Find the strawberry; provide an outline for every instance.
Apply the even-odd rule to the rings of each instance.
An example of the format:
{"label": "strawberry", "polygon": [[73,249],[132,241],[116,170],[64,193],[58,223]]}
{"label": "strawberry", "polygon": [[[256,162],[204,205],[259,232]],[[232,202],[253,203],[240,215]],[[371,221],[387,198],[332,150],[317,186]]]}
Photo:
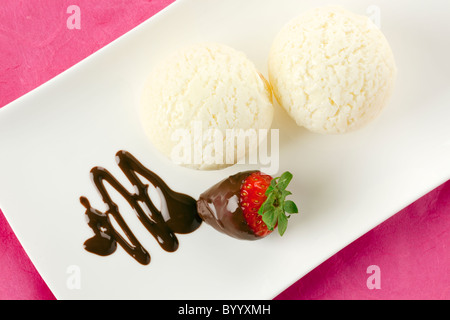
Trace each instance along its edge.
{"label": "strawberry", "polygon": [[252,240],[264,238],[278,227],[279,234],[283,235],[287,227],[289,215],[298,212],[297,207],[293,201],[284,199],[292,193],[285,189],[292,178],[292,174],[288,172],[283,173],[280,177],[274,178],[259,171],[240,172],[223,180],[203,193],[197,203],[197,207],[200,217],[206,222],[218,230],[236,238]]}

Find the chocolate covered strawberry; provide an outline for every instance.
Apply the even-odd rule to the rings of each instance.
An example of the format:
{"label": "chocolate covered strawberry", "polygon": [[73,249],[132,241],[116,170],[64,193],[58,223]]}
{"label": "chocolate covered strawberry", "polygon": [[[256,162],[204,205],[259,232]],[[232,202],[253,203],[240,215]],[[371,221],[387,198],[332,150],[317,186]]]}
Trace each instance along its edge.
{"label": "chocolate covered strawberry", "polygon": [[277,227],[280,235],[284,234],[288,222],[289,214],[297,213],[298,209],[294,202],[284,199],[291,194],[286,188],[292,178],[292,174],[288,172],[283,173],[280,177],[274,178],[259,171],[246,171],[226,178],[203,193],[197,202],[197,209],[201,218],[216,229],[235,238],[251,240],[261,239],[269,234]]}

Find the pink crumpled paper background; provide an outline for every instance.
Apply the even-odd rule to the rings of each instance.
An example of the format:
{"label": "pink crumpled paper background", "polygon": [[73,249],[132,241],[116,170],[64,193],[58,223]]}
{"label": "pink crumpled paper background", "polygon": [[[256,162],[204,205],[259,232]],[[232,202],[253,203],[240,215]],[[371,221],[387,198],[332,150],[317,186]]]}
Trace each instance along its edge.
{"label": "pink crumpled paper background", "polygon": [[[316,268],[274,299],[299,299],[303,300],[332,299],[450,299],[450,289],[450,184],[450,180],[423,197],[349,245]],[[0,108],[54,77],[133,28],[170,4],[174,0],[78,0],[74,2],[62,0],[3,0],[0,6]],[[0,299],[30,299],[51,300],[55,298],[27,256],[0,210]],[[71,5],[77,5],[81,10],[82,29],[68,30],[66,22],[69,16],[66,9]],[[373,273],[367,271],[370,266],[378,266],[380,288],[369,289],[368,280]]]}

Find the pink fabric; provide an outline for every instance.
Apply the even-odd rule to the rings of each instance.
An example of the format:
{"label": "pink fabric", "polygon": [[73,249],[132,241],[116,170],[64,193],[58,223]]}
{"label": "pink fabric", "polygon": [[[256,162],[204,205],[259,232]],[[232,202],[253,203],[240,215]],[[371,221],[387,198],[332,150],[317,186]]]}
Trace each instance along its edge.
{"label": "pink fabric", "polygon": [[[368,233],[329,259],[282,293],[275,299],[450,299],[450,257],[448,245],[450,241],[450,185],[449,181]],[[150,17],[174,0],[79,0],[71,2],[58,0],[3,0],[0,6],[0,108],[70,67]],[[0,299],[54,299],[53,295],[31,263],[4,217],[0,211]],[[68,30],[66,22],[68,17],[67,8],[74,3],[81,9],[81,29]],[[367,268],[372,265],[379,266],[381,288],[369,290],[367,280],[372,274],[367,272]]]}

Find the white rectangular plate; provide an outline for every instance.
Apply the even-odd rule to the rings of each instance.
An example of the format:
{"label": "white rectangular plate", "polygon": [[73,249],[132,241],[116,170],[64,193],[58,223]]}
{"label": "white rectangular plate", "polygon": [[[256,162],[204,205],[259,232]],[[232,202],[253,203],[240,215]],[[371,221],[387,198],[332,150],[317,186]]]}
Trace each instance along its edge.
{"label": "white rectangular plate", "polygon": [[[179,236],[181,246],[176,253],[165,253],[130,211],[128,218],[131,227],[153,257],[149,266],[139,265],[120,248],[113,256],[101,257],[86,252],[81,245],[93,234],[86,223],[79,197],[83,195],[89,198],[93,206],[100,209],[105,208],[89,178],[90,168],[103,165],[126,184],[126,179],[115,164],[114,153],[123,149],[131,152],[144,164],[161,176],[175,190],[196,197],[214,183],[242,168],[236,167],[216,172],[198,172],[172,165],[153,150],[141,129],[135,109],[143,82],[153,65],[176,48],[198,41],[222,42],[246,53],[267,76],[267,56],[274,36],[287,21],[307,9],[331,1],[265,0],[180,0],[151,19],[66,72],[0,110],[0,206],[32,261],[58,299],[271,299],[329,257],[419,197],[450,178],[450,66],[449,62],[450,2],[438,0],[425,2],[376,0],[334,1],[353,11],[368,15],[379,9],[382,30],[392,45],[399,71],[395,93],[388,107],[379,118],[358,132],[339,136],[322,136],[309,133],[298,127],[279,109],[276,115],[273,128],[280,128],[280,171],[288,170],[295,174],[291,190],[302,214],[291,218],[288,230],[282,239],[276,233],[258,242],[245,242],[228,238],[204,224],[195,233]],[[80,288],[70,283],[75,275],[79,276]]]}

